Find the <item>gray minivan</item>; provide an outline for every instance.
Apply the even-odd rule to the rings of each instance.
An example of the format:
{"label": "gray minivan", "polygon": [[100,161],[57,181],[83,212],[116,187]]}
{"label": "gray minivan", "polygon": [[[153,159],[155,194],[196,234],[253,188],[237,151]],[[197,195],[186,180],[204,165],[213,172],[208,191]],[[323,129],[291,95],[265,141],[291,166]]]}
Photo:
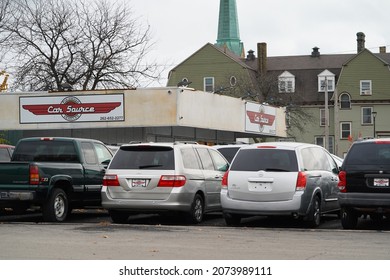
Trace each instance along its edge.
{"label": "gray minivan", "polygon": [[262,215],[269,216],[286,215],[306,220],[309,226],[314,227],[320,225],[320,218],[323,213],[340,211],[337,199],[338,189],[338,176],[339,168],[330,154],[322,147],[311,144],[292,142],[273,142],[267,143],[253,144],[245,147],[241,147],[224,176],[222,183],[221,202],[224,217],[227,225],[238,225],[243,217]]}
{"label": "gray minivan", "polygon": [[109,211],[112,220],[116,223],[125,223],[131,213],[148,213],[181,212],[186,213],[190,221],[194,223],[201,223],[204,212],[221,211],[220,196],[222,178],[229,165],[226,159],[216,150],[208,146],[191,143],[179,143],[143,143],[122,145],[115,154],[109,165],[103,181],[102,194],[102,206]]}

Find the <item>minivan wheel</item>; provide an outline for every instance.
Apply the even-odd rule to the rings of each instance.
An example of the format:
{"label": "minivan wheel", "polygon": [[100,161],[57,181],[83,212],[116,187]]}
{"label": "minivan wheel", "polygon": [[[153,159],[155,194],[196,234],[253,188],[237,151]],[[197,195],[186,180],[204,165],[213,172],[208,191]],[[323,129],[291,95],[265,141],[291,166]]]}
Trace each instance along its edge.
{"label": "minivan wheel", "polygon": [[196,194],[193,201],[189,215],[189,221],[192,223],[198,223],[202,222],[203,218],[204,210],[204,204],[203,199],[200,194]]}
{"label": "minivan wheel", "polygon": [[223,213],[223,216],[225,220],[226,225],[231,226],[235,226],[239,225],[241,221],[241,217],[237,215],[229,213]]}
{"label": "minivan wheel", "polygon": [[352,229],[356,228],[358,220],[358,216],[356,212],[352,209],[348,208],[342,208],[341,211],[341,222],[344,229]]}
{"label": "minivan wheel", "polygon": [[129,216],[129,214],[128,213],[114,210],[109,210],[109,214],[111,218],[111,220],[115,223],[119,224],[123,224],[127,223]]}
{"label": "minivan wheel", "polygon": [[314,228],[319,226],[321,222],[321,207],[320,198],[317,196],[315,196],[312,201],[311,203],[311,207],[307,218],[308,224],[308,226]]}

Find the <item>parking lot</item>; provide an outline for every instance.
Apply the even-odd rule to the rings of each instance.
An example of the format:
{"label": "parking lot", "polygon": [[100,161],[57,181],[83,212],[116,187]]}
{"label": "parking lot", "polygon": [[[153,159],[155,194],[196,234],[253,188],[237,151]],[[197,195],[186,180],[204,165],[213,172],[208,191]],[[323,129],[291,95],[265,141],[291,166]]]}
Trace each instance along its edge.
{"label": "parking lot", "polygon": [[207,214],[204,222],[198,225],[185,224],[179,219],[168,216],[148,215],[136,215],[131,217],[128,224],[112,224],[106,211],[99,209],[88,210],[75,210],[69,220],[63,223],[45,223],[39,213],[16,216],[4,213],[0,218],[1,227],[0,240],[0,259],[124,259],[143,259],[147,260],[164,259],[199,259],[279,259],[283,260],[296,259],[304,260],[309,259],[333,260],[338,259],[390,259],[390,226],[387,221],[379,225],[368,219],[361,219],[357,230],[343,230],[337,216],[326,216],[318,229],[303,228],[299,222],[291,219],[256,217],[244,220],[240,227],[226,227],[220,213]]}

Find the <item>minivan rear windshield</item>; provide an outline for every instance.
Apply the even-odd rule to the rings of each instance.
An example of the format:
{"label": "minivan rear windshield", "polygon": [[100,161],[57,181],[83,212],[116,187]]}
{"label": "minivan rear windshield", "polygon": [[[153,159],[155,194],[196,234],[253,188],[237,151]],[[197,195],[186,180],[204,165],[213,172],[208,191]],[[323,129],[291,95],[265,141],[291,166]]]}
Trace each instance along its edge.
{"label": "minivan rear windshield", "polygon": [[110,169],[141,169],[174,170],[174,152],[172,147],[160,146],[122,146],[116,153],[110,164]]}
{"label": "minivan rear windshield", "polygon": [[241,149],[236,156],[232,164],[231,169],[237,171],[256,171],[263,170],[267,171],[286,172],[298,171],[298,166],[295,152],[291,150],[273,149]]}
{"label": "minivan rear windshield", "polygon": [[366,143],[362,143],[353,145],[350,150],[345,160],[347,164],[359,165],[360,164],[379,165],[390,164],[390,142],[368,142]]}

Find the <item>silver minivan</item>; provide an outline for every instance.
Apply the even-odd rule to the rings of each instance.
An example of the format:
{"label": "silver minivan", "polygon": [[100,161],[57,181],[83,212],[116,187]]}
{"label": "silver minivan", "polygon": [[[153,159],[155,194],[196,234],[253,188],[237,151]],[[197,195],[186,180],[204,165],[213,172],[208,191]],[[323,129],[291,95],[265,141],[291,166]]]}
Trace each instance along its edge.
{"label": "silver minivan", "polygon": [[268,143],[253,144],[245,147],[241,147],[223,178],[221,194],[221,203],[226,224],[231,225],[239,224],[242,217],[262,215],[270,216],[287,215],[297,218],[303,218],[313,228],[320,224],[321,214],[329,212],[337,212],[340,208],[337,200],[338,190],[338,176],[339,168],[330,154],[322,147],[310,144],[293,142],[274,142]]}
{"label": "silver minivan", "polygon": [[112,220],[117,223],[125,223],[131,213],[150,213],[179,212],[186,213],[191,222],[198,223],[202,221],[204,212],[221,211],[220,196],[222,178],[229,165],[226,159],[216,150],[208,146],[192,143],[179,143],[143,143],[122,145],[115,154],[109,165],[104,178],[101,194],[103,207],[108,210]]}

